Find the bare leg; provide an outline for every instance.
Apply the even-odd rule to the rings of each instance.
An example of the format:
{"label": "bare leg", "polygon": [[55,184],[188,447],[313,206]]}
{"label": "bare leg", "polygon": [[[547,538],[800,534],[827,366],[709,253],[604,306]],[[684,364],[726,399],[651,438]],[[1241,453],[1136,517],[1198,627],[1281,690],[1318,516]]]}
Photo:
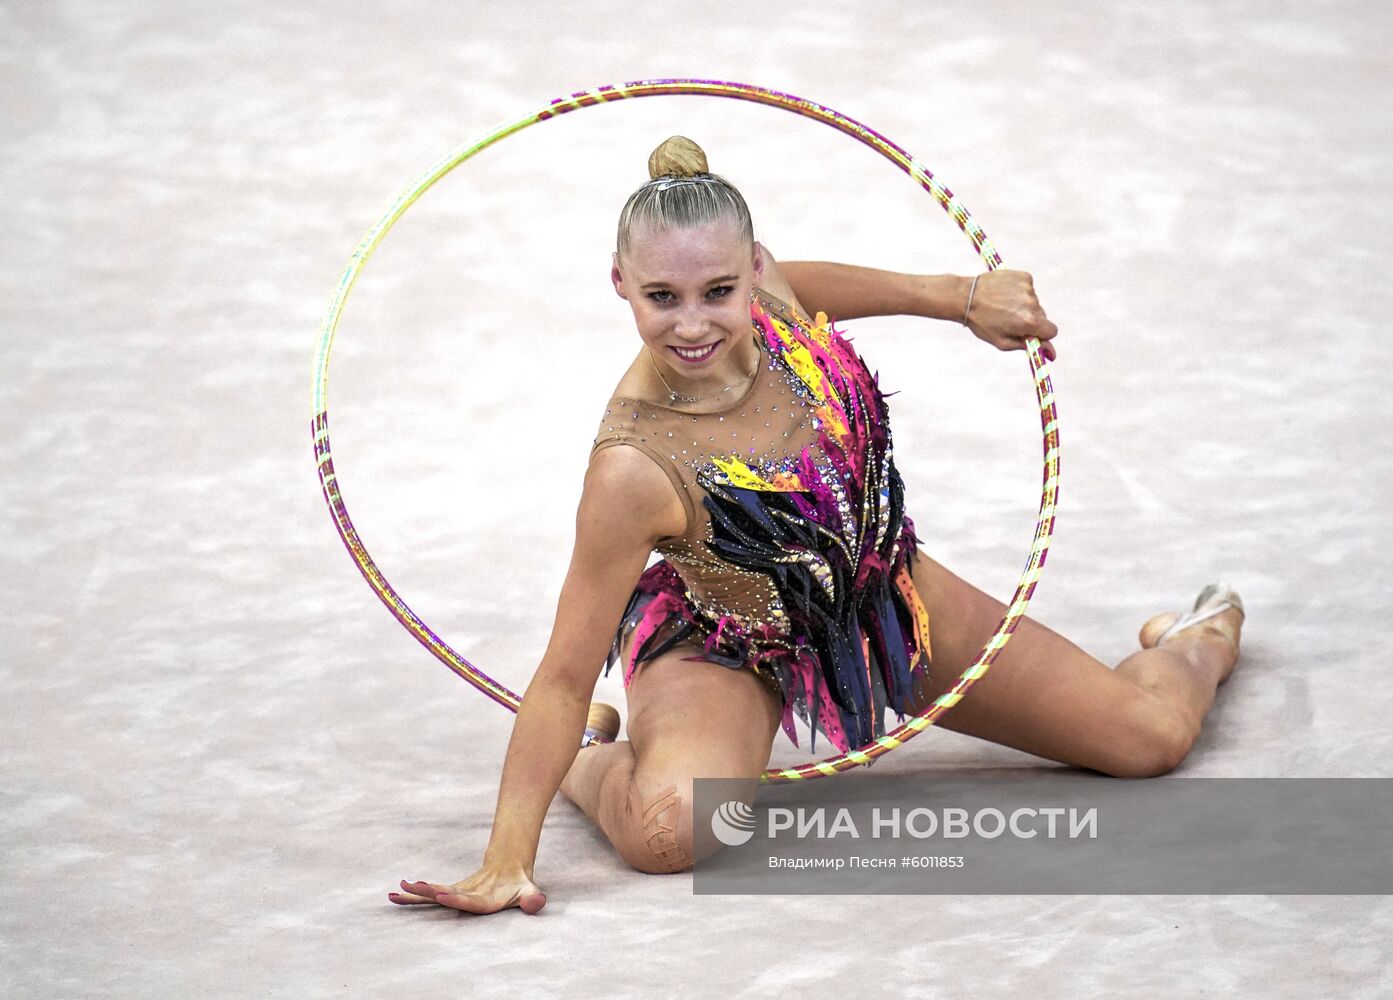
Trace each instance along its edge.
{"label": "bare leg", "polygon": [[767,764],[781,714],[776,697],[749,671],[734,671],[710,662],[686,662],[682,658],[696,654],[697,648],[685,644],[642,666],[628,690],[630,740],[581,749],[560,790],[600,827],[627,863],[641,871],[656,873],[685,871],[693,865],[692,788],[696,777],[757,778]]}
{"label": "bare leg", "polygon": [[561,785],[561,792],[579,807],[608,837],[624,859],[640,870],[653,872],[680,871],[690,866],[679,840],[680,819],[675,784],[653,789],[645,798],[634,779],[637,761],[631,741],[617,741],[582,749]]}
{"label": "bare leg", "polygon": [[[1190,750],[1220,685],[1236,663],[1242,615],[1233,610],[1128,657],[1113,670],[1063,637],[1028,617],[1021,620],[1010,643],[967,697],[942,718],[941,726],[1052,759],[1122,777],[1144,777],[1172,771]],[[628,691],[630,740],[582,749],[560,789],[604,831],[624,859],[638,870],[656,872],[684,871],[692,865],[691,790],[694,777],[757,777],[767,764],[780,713],[778,702],[753,675],[707,663],[682,661],[695,647],[683,646],[644,666]],[[917,711],[956,682],[1005,613],[1005,606],[921,553],[911,571],[930,615],[934,658],[927,694],[912,710]],[[1151,646],[1175,616],[1162,614],[1145,623],[1142,644]]]}
{"label": "bare leg", "polygon": [[[1140,650],[1112,669],[1061,636],[1028,617],[1021,619],[1009,644],[962,701],[943,716],[938,725],[1052,759],[1122,777],[1145,777],[1169,772],[1189,753],[1217,691],[1236,663],[1241,613],[1230,611],[1168,639],[1162,647]],[[1005,605],[970,585],[921,552],[912,569],[913,580],[929,613],[934,659],[927,696],[914,709],[918,711],[951,686],[976,656],[1005,613]],[[1142,642],[1153,641],[1175,616],[1155,617],[1143,627]]]}

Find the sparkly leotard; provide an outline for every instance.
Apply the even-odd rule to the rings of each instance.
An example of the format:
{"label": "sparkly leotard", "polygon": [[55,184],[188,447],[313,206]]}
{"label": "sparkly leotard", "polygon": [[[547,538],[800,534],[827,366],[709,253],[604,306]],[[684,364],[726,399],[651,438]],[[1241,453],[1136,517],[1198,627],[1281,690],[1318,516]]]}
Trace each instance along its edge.
{"label": "sparkly leotard", "polygon": [[887,706],[901,719],[926,678],[930,650],[928,615],[911,581],[910,562],[919,542],[903,504],[903,482],[893,462],[886,399],[850,341],[820,313],[811,323],[778,299],[759,289],[751,302],[752,331],[761,351],[760,369],[744,395],[719,411],[694,413],[624,396],[611,397],[592,450],[624,444],[648,454],[668,475],[688,512],[685,534],[661,539],[654,548],[664,557],[642,573],[620,623],[604,669],[608,673],[630,631],[635,633],[623,680],[627,687],[639,665],[684,641],[702,644],[706,659],[734,669],[751,669],[784,701],[783,729],[797,746],[793,713],[820,730],[843,752],[883,734]]}

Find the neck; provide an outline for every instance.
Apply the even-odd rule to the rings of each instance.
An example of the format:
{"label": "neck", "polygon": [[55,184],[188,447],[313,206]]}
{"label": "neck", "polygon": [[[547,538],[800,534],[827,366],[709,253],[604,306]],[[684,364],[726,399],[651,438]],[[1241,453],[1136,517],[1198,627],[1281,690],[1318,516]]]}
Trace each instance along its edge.
{"label": "neck", "polygon": [[647,348],[654,370],[655,391],[666,397],[672,391],[684,397],[706,397],[718,394],[725,398],[734,398],[757,374],[760,352],[751,334],[740,339],[728,355],[728,365],[724,370],[698,378],[684,375],[673,364],[658,358],[652,348]]}

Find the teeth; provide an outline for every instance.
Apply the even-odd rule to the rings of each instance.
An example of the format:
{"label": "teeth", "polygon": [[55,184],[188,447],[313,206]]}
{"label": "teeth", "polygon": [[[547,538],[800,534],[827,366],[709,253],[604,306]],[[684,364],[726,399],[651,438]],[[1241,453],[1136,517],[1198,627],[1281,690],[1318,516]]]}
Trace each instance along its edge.
{"label": "teeth", "polygon": [[679,354],[686,358],[695,359],[700,358],[708,354],[714,349],[714,345],[706,348],[694,350],[690,349],[674,348]]}

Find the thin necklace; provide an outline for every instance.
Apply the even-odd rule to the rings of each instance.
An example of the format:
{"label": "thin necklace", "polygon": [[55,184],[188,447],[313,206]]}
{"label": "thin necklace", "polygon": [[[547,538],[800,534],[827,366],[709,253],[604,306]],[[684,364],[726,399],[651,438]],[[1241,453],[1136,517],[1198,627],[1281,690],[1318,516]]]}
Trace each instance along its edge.
{"label": "thin necklace", "polygon": [[653,369],[668,390],[669,394],[669,402],[696,402],[714,398],[752,379],[758,372],[760,365],[759,348],[756,340],[756,362],[752,371],[739,382],[725,387],[717,392],[705,396],[691,397],[679,395],[666,381],[653,358],[651,348],[647,352]]}

